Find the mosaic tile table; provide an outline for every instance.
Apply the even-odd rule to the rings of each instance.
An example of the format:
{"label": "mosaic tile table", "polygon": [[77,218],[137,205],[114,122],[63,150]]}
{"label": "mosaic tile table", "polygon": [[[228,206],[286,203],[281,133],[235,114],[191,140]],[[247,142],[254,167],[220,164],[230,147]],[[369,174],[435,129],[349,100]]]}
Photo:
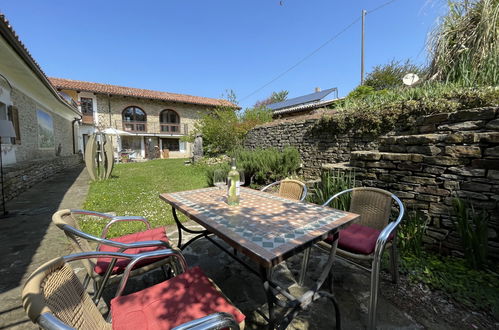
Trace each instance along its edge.
{"label": "mosaic tile table", "polygon": [[[334,258],[336,243],[331,247],[330,256],[317,284],[302,297],[297,299],[271,282],[272,267],[288,258],[308,248],[356,220],[359,216],[355,214],[284,198],[268,193],[241,187],[239,206],[228,206],[226,198],[226,191],[215,187],[195,190],[161,194],[160,198],[172,206],[172,212],[179,231],[179,247],[183,249],[198,238],[205,237],[252,271],[261,277],[267,295],[269,310],[269,318],[262,314],[268,320],[270,328],[274,327],[285,328],[297,313],[313,301],[325,295],[334,301],[338,327],[340,327],[339,307],[331,294],[319,290],[330,272]],[[256,262],[260,267],[259,273],[210,237],[211,233],[216,235],[231,246]],[[289,310],[278,320],[274,314],[275,292],[281,293],[288,300]],[[205,232],[190,230],[181,224],[176,213],[176,209],[205,228]],[[199,234],[182,245],[182,231]]]}
{"label": "mosaic tile table", "polygon": [[320,240],[326,239],[327,235],[351,223],[358,215],[312,204],[288,199],[267,193],[247,188],[241,188],[240,206],[229,206],[226,201],[226,192],[216,187],[164,194],[159,197],[193,220],[198,223],[236,249],[247,255],[258,263],[266,267],[271,267]]}

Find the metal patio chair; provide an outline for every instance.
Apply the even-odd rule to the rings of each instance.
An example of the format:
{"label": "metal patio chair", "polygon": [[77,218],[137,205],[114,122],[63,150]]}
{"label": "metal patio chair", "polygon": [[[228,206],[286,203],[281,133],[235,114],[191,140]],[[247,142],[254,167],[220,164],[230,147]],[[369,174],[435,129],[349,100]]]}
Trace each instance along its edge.
{"label": "metal patio chair", "polygon": [[[82,253],[56,258],[39,267],[28,279],[22,291],[23,306],[30,319],[42,329],[150,329],[239,329],[244,326],[245,316],[235,307],[228,300],[214,283],[197,267],[189,269],[181,252],[177,249],[165,249],[141,254],[126,254],[114,252],[96,252]],[[86,260],[104,257],[118,259],[125,259],[129,261],[117,290],[116,296],[111,300],[110,309],[107,320],[105,320],[79,280],[69,262],[79,260]],[[176,277],[132,294],[122,295],[133,267],[137,264],[152,258],[168,258],[174,260],[179,273]]]}
{"label": "metal patio chair", "polygon": [[[171,248],[164,227],[150,229],[150,225],[145,218],[136,216],[114,216],[109,214],[83,210],[73,210],[65,209],[58,211],[52,216],[52,220],[59,229],[63,230],[77,253],[98,251],[103,252],[123,252],[127,254],[135,254],[153,251],[167,248]],[[82,263],[87,273],[83,283],[86,288],[91,278],[94,285],[94,302],[98,303],[107,284],[112,284],[119,280],[129,261],[123,258],[119,260],[103,258],[83,259]],[[75,215],[84,215],[97,217],[108,220],[100,238],[81,231]],[[147,230],[111,239],[106,239],[109,228],[114,224],[126,221],[138,221],[144,223]],[[158,259],[148,259],[143,261],[131,272],[131,276],[136,276],[157,268],[161,266],[167,277],[170,275],[171,271],[175,272],[175,267],[171,267],[169,259],[160,258]],[[97,243],[97,247],[93,248],[89,242]]]}
{"label": "metal patio chair", "polygon": [[303,201],[306,197],[308,192],[306,185],[301,181],[289,179],[284,179],[286,180],[277,181],[266,186],[261,189],[261,191],[267,191],[279,185],[278,195],[282,197]]}
{"label": "metal patio chair", "polygon": [[[399,279],[398,266],[397,235],[396,230],[404,215],[405,210],[403,204],[397,196],[385,190],[367,187],[360,187],[345,190],[334,195],[325,202],[323,206],[329,205],[333,200],[346,193],[351,193],[351,201],[349,211],[360,215],[360,221],[340,231],[337,252],[337,256],[361,268],[371,272],[369,312],[368,329],[374,329],[376,325],[376,316],[379,286],[379,274],[382,256],[385,248],[390,248],[391,273],[393,282],[397,284]],[[390,222],[390,216],[392,212],[392,200],[398,207],[398,215],[395,221]],[[367,268],[354,262],[349,259],[355,259],[371,261],[371,268]],[[332,238],[327,238],[324,242],[329,243]],[[302,268],[302,272],[306,271],[306,266]]]}

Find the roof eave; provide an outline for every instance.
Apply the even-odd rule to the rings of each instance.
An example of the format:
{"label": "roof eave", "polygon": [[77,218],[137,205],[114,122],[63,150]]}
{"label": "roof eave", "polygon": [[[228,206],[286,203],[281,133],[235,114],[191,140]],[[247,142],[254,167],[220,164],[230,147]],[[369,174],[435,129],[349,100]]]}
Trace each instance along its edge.
{"label": "roof eave", "polygon": [[24,45],[22,45],[3,15],[0,15],[0,33],[3,37],[14,50],[42,82],[49,90],[61,103],[81,118],[81,114],[78,109],[67,103],[59,94],[55,88],[50,82],[45,74],[40,67],[34,60],[27,50]]}
{"label": "roof eave", "polygon": [[126,93],[106,92],[100,90],[88,88],[73,88],[65,86],[55,86],[61,90],[69,90],[89,92],[94,93],[108,95],[113,95],[129,97],[133,97],[143,99],[152,99],[169,102],[180,103],[207,106],[212,107],[223,106],[227,106],[232,107],[236,109],[240,109],[242,108],[233,104],[231,105],[225,104],[227,105],[221,104],[212,104],[197,102],[180,101],[164,99],[162,98],[157,98],[149,96],[148,97],[136,95],[124,94]]}

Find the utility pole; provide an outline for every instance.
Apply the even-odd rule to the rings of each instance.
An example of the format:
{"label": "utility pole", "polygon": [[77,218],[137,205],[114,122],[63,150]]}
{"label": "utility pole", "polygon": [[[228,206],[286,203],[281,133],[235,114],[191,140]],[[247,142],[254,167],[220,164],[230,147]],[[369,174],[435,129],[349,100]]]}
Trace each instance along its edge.
{"label": "utility pole", "polygon": [[364,40],[365,32],[364,34],[365,22],[365,16],[367,12],[367,11],[363,9],[362,12],[362,28],[361,47],[361,85],[365,84],[364,83]]}

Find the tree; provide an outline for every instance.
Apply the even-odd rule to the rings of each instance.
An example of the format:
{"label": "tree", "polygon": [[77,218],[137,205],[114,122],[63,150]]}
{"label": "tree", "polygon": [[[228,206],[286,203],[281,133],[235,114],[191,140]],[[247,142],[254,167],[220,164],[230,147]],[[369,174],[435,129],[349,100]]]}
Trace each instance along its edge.
{"label": "tree", "polygon": [[[203,146],[204,150],[207,155],[215,155],[227,153],[241,146],[248,131],[257,125],[267,122],[272,120],[272,111],[263,105],[258,107],[248,108],[243,112],[236,106],[223,105],[217,107],[211,112],[202,116],[200,120],[196,122],[194,130],[186,140],[193,141],[196,134],[202,134],[203,138]],[[273,93],[269,99],[276,100],[280,100],[286,97],[288,91],[283,91],[278,93]],[[229,90],[226,97],[232,104],[237,105],[237,100],[234,92]]]}
{"label": "tree", "polygon": [[425,75],[425,70],[407,60],[404,62],[393,60],[387,64],[375,66],[370,73],[368,73],[364,83],[365,86],[369,86],[376,90],[390,89],[399,87],[403,85],[402,78],[409,73],[415,73],[421,76]]}
{"label": "tree", "polygon": [[267,98],[263,100],[257,101],[254,106],[254,108],[258,108],[266,106],[270,104],[281,102],[286,100],[289,92],[287,90],[283,90],[279,92],[274,92]]}

